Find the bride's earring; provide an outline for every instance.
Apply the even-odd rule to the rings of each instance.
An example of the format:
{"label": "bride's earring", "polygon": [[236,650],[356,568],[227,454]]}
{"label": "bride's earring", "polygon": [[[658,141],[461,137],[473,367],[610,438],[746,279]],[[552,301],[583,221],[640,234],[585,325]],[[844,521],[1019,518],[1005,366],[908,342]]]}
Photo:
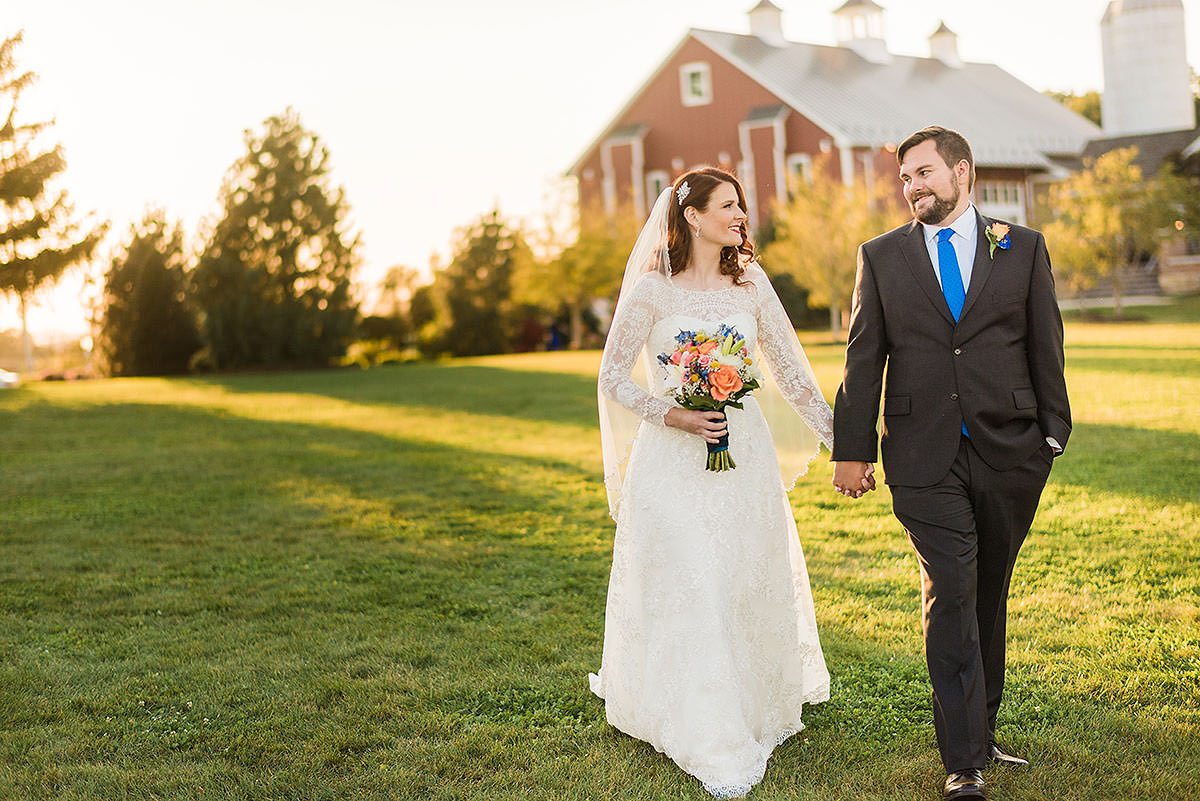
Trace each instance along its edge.
{"label": "bride's earring", "polygon": [[693,230],[694,234],[694,237],[699,238],[700,234],[700,228],[696,226]]}

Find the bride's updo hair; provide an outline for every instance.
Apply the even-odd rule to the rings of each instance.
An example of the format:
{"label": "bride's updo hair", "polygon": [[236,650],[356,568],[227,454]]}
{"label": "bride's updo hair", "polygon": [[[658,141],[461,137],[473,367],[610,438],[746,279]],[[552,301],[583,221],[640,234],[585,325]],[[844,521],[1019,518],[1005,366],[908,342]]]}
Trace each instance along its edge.
{"label": "bride's updo hair", "polygon": [[[712,193],[722,183],[731,184],[736,191],[739,205],[742,211],[749,213],[744,192],[737,178],[725,171],[714,167],[705,167],[692,170],[679,177],[673,185],[673,193],[667,215],[668,244],[669,262],[672,275],[685,270],[691,256],[693,232],[684,215],[684,210],[691,205],[699,211],[706,211]],[[748,235],[747,224],[742,222],[742,244],[722,248],[720,259],[720,273],[733,277],[734,285],[741,285],[745,264],[754,258],[754,246]],[[681,187],[686,183],[688,188],[680,202]]]}

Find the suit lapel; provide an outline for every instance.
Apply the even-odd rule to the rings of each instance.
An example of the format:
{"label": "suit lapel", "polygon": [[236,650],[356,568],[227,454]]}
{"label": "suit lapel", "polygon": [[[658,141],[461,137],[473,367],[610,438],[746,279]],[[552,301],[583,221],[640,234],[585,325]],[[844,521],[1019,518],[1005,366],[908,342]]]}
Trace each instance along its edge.
{"label": "suit lapel", "polygon": [[[983,216],[976,209],[977,223],[977,245],[970,284],[959,319],[962,320],[982,293],[983,288],[989,277],[994,264],[994,259],[989,254],[989,243],[986,236],[986,228],[992,224],[992,220]],[[996,255],[1005,252],[997,248]]]}
{"label": "suit lapel", "polygon": [[955,322],[934,272],[934,268],[930,260],[924,237],[923,228],[915,219],[904,235],[901,247],[901,251],[917,283],[940,313],[953,326]]}

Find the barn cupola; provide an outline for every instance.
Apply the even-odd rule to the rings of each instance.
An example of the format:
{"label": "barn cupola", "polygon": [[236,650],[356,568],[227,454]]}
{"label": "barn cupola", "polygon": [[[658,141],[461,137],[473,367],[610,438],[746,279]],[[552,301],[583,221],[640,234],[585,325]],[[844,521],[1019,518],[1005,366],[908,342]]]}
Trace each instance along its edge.
{"label": "barn cupola", "polygon": [[883,7],[871,0],[848,0],[834,11],[837,42],[839,46],[848,47],[870,62],[881,64],[890,62],[891,56],[887,49],[884,34]]}
{"label": "barn cupola", "polygon": [[947,27],[944,21],[940,21],[938,28],[929,36],[930,53],[931,57],[940,61],[947,66],[954,68],[959,68],[963,66],[963,62],[958,52],[957,35]]}
{"label": "barn cupola", "polygon": [[773,46],[781,46],[787,43],[782,31],[782,10],[769,0],[762,0],[748,12],[751,33],[762,41]]}

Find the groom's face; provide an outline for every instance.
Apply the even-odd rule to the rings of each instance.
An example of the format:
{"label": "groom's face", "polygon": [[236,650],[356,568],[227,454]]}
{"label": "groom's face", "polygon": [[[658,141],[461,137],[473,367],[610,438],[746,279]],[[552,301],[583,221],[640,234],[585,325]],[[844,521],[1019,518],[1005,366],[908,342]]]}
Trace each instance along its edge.
{"label": "groom's face", "polygon": [[939,153],[933,140],[926,140],[908,150],[900,167],[900,177],[904,184],[903,192],[913,214],[919,221],[932,225],[940,224],[958,209],[963,196],[958,173],[947,164]]}

